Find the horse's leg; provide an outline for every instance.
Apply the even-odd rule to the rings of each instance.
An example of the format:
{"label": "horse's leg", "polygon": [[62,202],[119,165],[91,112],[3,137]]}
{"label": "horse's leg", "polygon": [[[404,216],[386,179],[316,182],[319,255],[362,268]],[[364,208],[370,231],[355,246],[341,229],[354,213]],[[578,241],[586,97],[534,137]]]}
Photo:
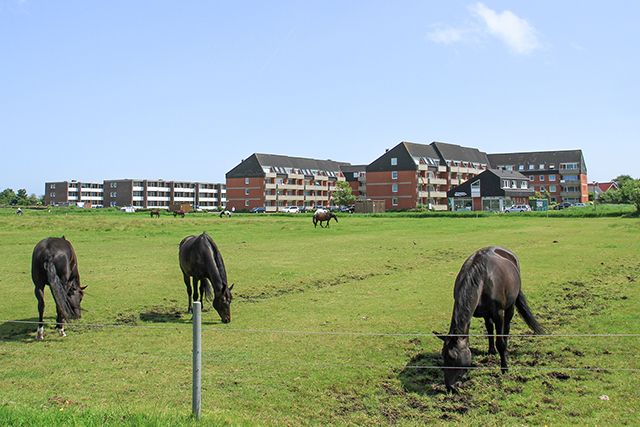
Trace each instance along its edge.
{"label": "horse's leg", "polygon": [[489,348],[488,353],[492,355],[496,353],[496,349],[494,343],[494,326],[493,322],[491,318],[487,316],[487,317],[484,318],[486,327],[489,345]]}
{"label": "horse's leg", "polygon": [[[202,297],[201,293],[199,296],[199,287],[202,281],[194,277],[193,282],[193,301],[202,303]],[[201,303],[201,307],[202,309],[202,305]]]}
{"label": "horse's leg", "polygon": [[501,361],[501,369],[502,373],[506,373],[508,369],[507,358],[507,350],[508,336],[510,328],[510,322],[513,315],[514,308],[513,306],[506,310],[499,310],[497,316],[494,320],[496,324],[496,331],[498,335],[496,342]]}
{"label": "horse's leg", "polygon": [[37,285],[34,290],[34,293],[38,301],[39,322],[37,330],[36,339],[40,341],[44,339],[44,329],[43,316],[45,304],[44,301],[44,287],[40,288]]}
{"label": "horse's leg", "polygon": [[191,287],[190,278],[188,275],[183,275],[183,277],[187,292],[188,296],[188,313],[192,313],[192,291]]}
{"label": "horse's leg", "polygon": [[56,328],[58,331],[60,337],[66,337],[66,334],[64,330],[64,318],[63,318],[61,310],[59,309],[57,305],[56,306],[57,315],[56,320]]}

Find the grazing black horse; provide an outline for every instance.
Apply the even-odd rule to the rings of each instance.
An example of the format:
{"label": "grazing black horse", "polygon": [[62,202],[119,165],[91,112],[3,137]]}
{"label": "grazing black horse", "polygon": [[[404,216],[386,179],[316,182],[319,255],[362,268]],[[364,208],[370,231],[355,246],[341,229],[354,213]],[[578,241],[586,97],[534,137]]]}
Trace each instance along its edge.
{"label": "grazing black horse", "polygon": [[154,210],[150,210],[150,217],[153,218],[155,217],[158,218],[160,217],[160,211],[157,209],[152,209]]}
{"label": "grazing black horse", "polygon": [[471,365],[471,352],[469,346],[469,330],[472,316],[484,318],[488,336],[490,354],[495,354],[494,337],[494,323],[496,330],[496,342],[501,361],[501,369],[503,373],[507,371],[507,344],[511,321],[515,307],[530,328],[537,334],[544,334],[544,331],[531,312],[521,289],[520,271],[518,258],[513,252],[501,247],[494,246],[478,250],[465,261],[455,281],[454,294],[454,308],[448,335],[435,334],[445,342],[442,350],[445,384],[448,391],[456,391],[459,379],[463,376]]}
{"label": "grazing black horse", "polygon": [[[198,236],[187,236],[181,242],[179,248],[179,261],[188,295],[188,311],[191,312],[192,298],[192,288],[189,278],[193,278],[193,301],[202,301],[203,293],[207,300],[211,301],[213,293],[213,306],[220,316],[223,323],[229,323],[231,319],[230,305],[232,298],[231,291],[234,285],[228,286],[226,271],[222,257],[212,238],[205,232]],[[200,290],[200,296],[198,299],[198,290]]]}
{"label": "grazing black horse", "polygon": [[317,210],[314,214],[312,220],[315,228],[320,223],[321,228],[325,228],[322,223],[326,220],[326,228],[328,228],[332,217],[338,223],[338,219],[336,215],[328,210]]}
{"label": "grazing black horse", "polygon": [[174,211],[173,214],[174,217],[180,216],[182,218],[186,217],[185,216],[185,212],[182,210],[176,210],[178,211]]}
{"label": "grazing black horse", "polygon": [[38,301],[39,321],[36,338],[43,341],[44,335],[43,315],[44,311],[44,287],[48,284],[51,290],[56,306],[57,314],[56,327],[59,331],[60,336],[66,336],[64,329],[64,320],[81,318],[81,311],[80,304],[86,287],[81,287],[76,255],[72,246],[64,237],[56,238],[52,237],[44,239],[35,246],[32,257],[32,279],[35,286],[35,295]]}

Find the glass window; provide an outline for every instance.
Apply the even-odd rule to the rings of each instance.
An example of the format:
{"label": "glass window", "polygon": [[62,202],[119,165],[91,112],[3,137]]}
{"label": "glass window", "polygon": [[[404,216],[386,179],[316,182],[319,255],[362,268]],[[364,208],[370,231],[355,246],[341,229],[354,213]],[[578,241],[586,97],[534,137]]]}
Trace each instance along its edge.
{"label": "glass window", "polygon": [[530,181],[534,181],[535,180],[535,176],[529,176]]}
{"label": "glass window", "polygon": [[397,197],[393,197],[392,200],[392,204],[393,206],[397,206],[398,204],[398,199]]}
{"label": "glass window", "polygon": [[539,178],[539,179],[541,182],[545,181],[545,177],[544,175],[540,175]]}
{"label": "glass window", "polygon": [[396,166],[397,164],[397,159],[396,157],[392,157],[391,160],[391,164],[392,166]]}
{"label": "glass window", "polygon": [[392,184],[392,192],[397,193],[398,191],[398,184]]}
{"label": "glass window", "polygon": [[545,168],[545,164],[540,164],[539,167],[539,169],[544,170]]}
{"label": "glass window", "polygon": [[549,192],[553,192],[552,193],[557,191],[556,185],[550,185],[549,188]]}
{"label": "glass window", "polygon": [[250,190],[249,189],[245,189],[245,195],[249,195]]}
{"label": "glass window", "polygon": [[245,183],[247,186],[250,182],[250,178],[246,177],[245,178]]}
{"label": "glass window", "polygon": [[248,207],[249,205],[249,200],[245,200],[245,207]]}
{"label": "glass window", "polygon": [[391,178],[393,179],[397,179],[398,177],[398,172],[396,171],[392,171],[391,174]]}
{"label": "glass window", "polygon": [[556,181],[556,175],[549,175],[549,181]]}
{"label": "glass window", "polygon": [[521,182],[521,189],[527,189],[528,187],[528,182],[524,180],[522,181]]}
{"label": "glass window", "polygon": [[519,165],[518,168],[518,170],[524,170],[524,165]]}

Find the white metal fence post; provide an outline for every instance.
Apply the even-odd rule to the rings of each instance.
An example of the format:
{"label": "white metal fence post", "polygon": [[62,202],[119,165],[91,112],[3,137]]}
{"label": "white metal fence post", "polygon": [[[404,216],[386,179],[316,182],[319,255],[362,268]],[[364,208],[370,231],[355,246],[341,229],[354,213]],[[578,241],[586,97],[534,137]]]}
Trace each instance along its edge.
{"label": "white metal fence post", "polygon": [[192,413],[195,418],[199,419],[201,415],[201,354],[202,350],[201,333],[201,302],[193,302],[192,310],[193,314],[192,323],[193,321],[193,380],[192,403]]}

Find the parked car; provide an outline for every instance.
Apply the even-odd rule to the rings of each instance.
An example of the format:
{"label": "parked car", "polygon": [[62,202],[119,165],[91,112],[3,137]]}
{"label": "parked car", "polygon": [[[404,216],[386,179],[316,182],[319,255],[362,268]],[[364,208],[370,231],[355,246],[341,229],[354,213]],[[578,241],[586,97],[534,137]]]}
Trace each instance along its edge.
{"label": "parked car", "polygon": [[575,203],[574,202],[573,207],[583,208],[581,207],[585,207],[588,206],[584,203],[578,202],[580,203]]}
{"label": "parked car", "polygon": [[573,206],[572,203],[568,202],[562,202],[554,207],[555,210],[561,210]]}
{"label": "parked car", "polygon": [[264,207],[255,207],[250,210],[250,213],[264,213],[266,212],[266,208]]}
{"label": "parked car", "polygon": [[300,211],[299,207],[297,206],[288,206],[283,209],[282,212],[287,213],[299,213]]}
{"label": "parked car", "polygon": [[350,206],[341,206],[339,207],[339,211],[343,213],[353,213],[355,209],[356,208],[352,205]]}
{"label": "parked car", "polygon": [[124,206],[126,207],[121,207],[120,210],[127,213],[135,213],[135,208],[132,206]]}
{"label": "parked car", "polygon": [[531,211],[531,209],[529,205],[514,205],[510,207],[505,209],[505,212],[509,213],[510,212],[527,212]]}

